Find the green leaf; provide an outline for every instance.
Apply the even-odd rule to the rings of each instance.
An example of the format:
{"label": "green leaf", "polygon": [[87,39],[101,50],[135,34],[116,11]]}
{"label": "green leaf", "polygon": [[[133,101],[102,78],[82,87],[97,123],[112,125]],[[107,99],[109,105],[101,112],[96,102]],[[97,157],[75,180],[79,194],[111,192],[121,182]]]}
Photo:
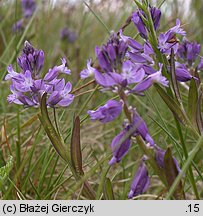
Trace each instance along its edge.
{"label": "green leaf", "polygon": [[202,101],[202,95],[203,93],[201,89],[200,88],[199,95],[197,102],[197,105],[196,118],[197,125],[200,133],[203,134],[203,122],[201,113]]}
{"label": "green leaf", "polygon": [[[164,159],[164,165],[165,165],[164,169],[166,178],[168,185],[169,189],[171,187],[175,180],[178,175],[178,171],[175,164],[170,148],[168,148],[165,154]],[[173,194],[176,199],[184,199],[184,195],[183,191],[182,182],[180,181]]]}
{"label": "green leaf", "polygon": [[175,64],[174,55],[174,51],[172,47],[171,51],[170,62],[170,71],[172,83],[173,88],[177,101],[181,102],[181,97],[178,84],[176,75],[175,70]]}
{"label": "green leaf", "polygon": [[173,194],[176,188],[179,184],[181,180],[185,173],[188,169],[192,163],[195,156],[200,149],[201,147],[202,149],[203,143],[203,136],[201,136],[197,142],[197,143],[193,148],[191,152],[190,152],[188,157],[182,168],[177,177],[173,183],[169,191],[167,197],[166,195],[166,199],[170,199],[170,198]]}
{"label": "green leaf", "polygon": [[170,97],[159,85],[155,84],[155,88],[156,88],[159,94],[168,107],[172,112],[177,120],[181,122],[182,124],[186,124],[187,122],[187,121],[184,114],[183,113],[180,107],[173,98]]}
{"label": "green leaf", "polygon": [[[78,175],[80,179],[84,174],[82,166],[82,155],[80,139],[80,119],[78,115],[74,120],[74,122],[71,139],[71,160],[73,168]],[[91,199],[95,199],[95,194],[88,182],[89,181],[85,181],[83,185],[83,188],[82,193],[87,197]]]}
{"label": "green leaf", "polygon": [[192,77],[192,81],[191,79],[190,84],[188,98],[188,116],[189,118],[196,127],[196,122],[197,108],[198,92],[195,80]]}
{"label": "green leaf", "polygon": [[82,163],[82,156],[80,140],[80,119],[78,115],[74,120],[73,131],[72,129],[71,146],[71,158],[72,164],[77,173],[81,174],[79,175],[83,174]]}
{"label": "green leaf", "polygon": [[107,200],[115,200],[114,194],[111,182],[112,181],[108,178],[107,177],[104,185],[104,198]]}
{"label": "green leaf", "polygon": [[142,9],[144,12],[147,12],[147,8],[146,7],[136,0],[134,0],[134,1],[138,8]]}
{"label": "green leaf", "polygon": [[0,188],[2,187],[4,182],[8,177],[11,170],[13,166],[13,157],[11,156],[9,156],[8,160],[5,166],[4,166],[0,168]]}
{"label": "green leaf", "polygon": [[59,134],[58,134],[49,117],[47,108],[46,101],[47,94],[46,93],[42,96],[41,100],[40,105],[41,112],[41,115],[38,115],[40,121],[43,127],[51,142],[54,148],[59,155],[65,160],[66,160],[66,156],[67,152],[62,140]]}

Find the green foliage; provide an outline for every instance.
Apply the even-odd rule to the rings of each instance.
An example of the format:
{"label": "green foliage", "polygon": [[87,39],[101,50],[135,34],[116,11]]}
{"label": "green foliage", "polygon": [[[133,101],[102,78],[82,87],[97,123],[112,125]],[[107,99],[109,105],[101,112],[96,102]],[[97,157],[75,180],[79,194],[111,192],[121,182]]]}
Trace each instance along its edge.
{"label": "green foliage", "polygon": [[[136,38],[141,41],[135,27],[127,22],[132,11],[141,6],[144,11],[148,1],[118,0],[115,8],[111,1],[105,0],[98,4],[93,1],[85,4],[79,1],[74,5],[58,6],[54,7],[46,0],[46,7],[39,2],[39,7],[28,22],[23,32],[14,34],[11,30],[13,23],[19,19],[21,14],[20,4],[5,4],[0,7],[0,108],[1,115],[0,119],[1,127],[0,145],[2,151],[0,159],[0,179],[1,199],[85,199],[89,198],[104,199],[126,199],[130,184],[133,177],[138,159],[144,150],[138,147],[138,142],[142,143],[142,139],[134,140],[129,154],[124,159],[121,166],[116,166],[110,169],[108,163],[110,156],[110,144],[115,135],[120,132],[122,115],[115,121],[105,125],[94,122],[90,123],[89,118],[86,111],[104,104],[108,99],[113,98],[111,94],[101,94],[99,87],[93,82],[88,85],[83,81],[79,81],[79,74],[86,64],[86,59],[94,57],[94,49],[96,45],[101,45],[107,38],[111,30],[118,32],[121,26],[128,24],[125,30],[125,34]],[[160,198],[173,199],[176,193],[182,197],[182,187],[187,199],[203,198],[203,168],[202,161],[203,155],[202,140],[198,135],[203,131],[202,120],[202,88],[193,79],[189,85],[189,91],[181,85],[177,84],[172,70],[171,77],[165,72],[168,65],[174,66],[173,57],[170,65],[157,50],[157,37],[151,25],[147,23],[153,37],[149,36],[160,60],[164,64],[163,71],[173,83],[170,93],[159,86],[150,89],[143,98],[135,95],[129,97],[129,103],[136,108],[147,123],[150,133],[157,144],[165,149],[170,148],[173,155],[178,159],[183,172],[169,176],[167,171],[167,176],[170,180],[170,189],[166,192],[167,185],[164,172],[157,167],[155,163],[150,167],[150,175],[160,175],[164,184],[157,178],[152,183],[147,195],[136,199],[152,199]],[[72,73],[70,79],[73,84],[76,95],[74,103],[65,110],[56,109],[56,116],[45,108],[46,98],[44,94],[41,109],[32,108],[28,109],[8,104],[6,100],[9,93],[9,82],[3,81],[6,71],[6,66],[12,63],[17,71],[16,57],[20,54],[24,40],[31,41],[34,46],[44,50],[46,60],[42,73],[44,74],[49,68],[58,63],[61,57],[66,57]],[[188,32],[187,39],[196,40],[202,44],[202,8],[201,1],[192,1],[188,13],[184,17],[184,7],[177,4],[181,1],[156,1],[156,5],[160,5],[162,10],[162,26],[159,32],[163,32],[175,23],[172,17],[181,17],[184,27]],[[68,43],[60,39],[60,30],[64,27],[69,27],[78,33],[78,40],[74,43]],[[167,170],[174,174],[174,169],[170,155],[166,158],[168,166]],[[60,127],[60,131],[56,126],[55,120]],[[4,165],[4,157],[8,159]],[[78,117],[73,120],[75,113]],[[148,154],[152,159],[154,155]],[[145,2],[144,6],[139,2]]]}
{"label": "green foliage", "polygon": [[1,189],[4,183],[7,179],[9,176],[9,174],[13,166],[13,157],[11,156],[9,156],[8,160],[4,166],[2,167],[0,167],[0,189]]}

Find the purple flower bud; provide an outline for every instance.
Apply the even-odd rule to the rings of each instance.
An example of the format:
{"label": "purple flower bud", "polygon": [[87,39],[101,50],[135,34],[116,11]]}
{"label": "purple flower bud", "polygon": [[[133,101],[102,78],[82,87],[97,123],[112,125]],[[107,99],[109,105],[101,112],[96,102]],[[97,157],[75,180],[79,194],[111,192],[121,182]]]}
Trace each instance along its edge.
{"label": "purple flower bud", "polygon": [[150,135],[146,124],[139,114],[134,110],[133,113],[133,120],[132,124],[135,129],[135,134],[133,135],[140,135],[146,142],[150,144],[150,146],[154,146],[154,141]]}
{"label": "purple flower bud", "polygon": [[150,180],[146,166],[144,163],[145,162],[142,162],[138,169],[138,170],[135,175],[131,185],[131,189],[128,195],[129,200],[130,199],[141,194],[145,193],[148,188],[150,184]]}
{"label": "purple flower bud", "polygon": [[118,102],[114,100],[109,100],[105,105],[101,106],[96,110],[89,110],[88,112],[89,116],[90,114],[91,120],[98,120],[102,122],[102,123],[106,123],[112,121],[118,117],[122,111],[122,102]]}
{"label": "purple flower bud", "polygon": [[154,25],[155,30],[157,31],[160,25],[161,11],[155,7],[151,7],[150,10],[151,15]]}
{"label": "purple flower bud", "polygon": [[138,10],[132,14],[132,22],[134,23],[138,30],[142,38],[143,37],[145,39],[147,39],[147,31],[143,21],[141,17],[141,15],[144,16],[144,13],[140,10]]}
{"label": "purple flower bud", "polygon": [[179,48],[177,54],[181,59],[186,60],[188,61],[189,65],[193,65],[192,64],[196,59],[200,53],[201,45],[196,43],[197,42],[190,42],[186,39],[184,39],[182,44],[179,45]]}
{"label": "purple flower bud", "polygon": [[176,69],[176,77],[178,81],[182,82],[186,82],[192,79],[192,78],[196,79],[198,78],[193,77],[190,73],[187,68],[184,64],[181,64],[177,62],[175,63]]}
{"label": "purple flower bud", "polygon": [[[142,19],[142,15],[143,17],[147,17],[146,16],[143,11],[139,9],[140,10],[138,10],[132,14],[132,22],[134,23],[138,30],[142,38],[146,39],[148,38],[147,33],[147,29]],[[160,25],[161,11],[158,9],[154,7],[151,7],[150,5],[150,12],[154,26],[156,32],[157,31]]]}
{"label": "purple flower bud", "polygon": [[127,127],[122,131],[112,140],[111,147],[113,156],[111,160],[109,161],[109,165],[112,165],[116,163],[119,163],[122,159],[127,153],[128,152],[131,145],[131,138],[130,140],[131,134],[129,132],[129,128]]}
{"label": "purple flower bud", "polygon": [[98,47],[96,47],[95,50],[96,55],[100,66],[104,71],[109,72],[113,71],[113,68],[112,70],[111,65],[109,61],[104,52],[105,51],[100,50],[100,48]]}
{"label": "purple flower bud", "polygon": [[35,64],[36,69],[38,72],[38,74],[41,70],[44,64],[44,52],[41,50],[40,50],[36,52],[35,50],[34,55],[34,59],[36,66]]}
{"label": "purple flower bud", "polygon": [[127,49],[128,48],[126,43],[116,34],[115,33],[111,33],[110,38],[107,43],[107,44],[102,46],[101,48],[97,47],[95,49],[95,53],[97,57],[99,64],[100,68],[105,72],[112,72],[117,71],[120,67],[124,59]]}
{"label": "purple flower bud", "polygon": [[33,0],[23,0],[21,1],[22,3],[22,8],[24,17],[29,18],[27,17],[31,17],[34,12],[36,8],[36,2]]}
{"label": "purple flower bud", "polygon": [[24,72],[27,70],[29,70],[32,74],[33,76],[37,78],[38,77],[41,70],[43,66],[44,62],[44,52],[41,50],[34,49],[34,47],[27,41],[25,41],[24,46],[23,52],[21,56],[17,59],[18,64]]}

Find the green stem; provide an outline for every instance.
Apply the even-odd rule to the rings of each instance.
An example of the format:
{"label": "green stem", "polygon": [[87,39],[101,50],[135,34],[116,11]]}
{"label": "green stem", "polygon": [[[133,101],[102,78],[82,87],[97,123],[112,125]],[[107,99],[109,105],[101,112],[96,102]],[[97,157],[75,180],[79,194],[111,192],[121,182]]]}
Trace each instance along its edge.
{"label": "green stem", "polygon": [[193,149],[188,156],[188,157],[183,167],[182,166],[182,170],[177,177],[170,189],[167,196],[166,195],[166,199],[170,199],[172,196],[175,190],[185,173],[191,164],[196,154],[202,146],[203,144],[203,136],[201,136],[198,141],[196,145]]}
{"label": "green stem", "polygon": [[[181,143],[183,150],[184,155],[187,161],[188,155],[187,149],[186,147],[183,136],[181,126],[179,122],[175,119],[177,128],[178,130],[179,135]],[[189,173],[189,177],[194,193],[196,197],[196,199],[198,199],[199,201],[200,198],[197,188],[195,181],[195,180],[192,169],[191,164],[188,168]]]}

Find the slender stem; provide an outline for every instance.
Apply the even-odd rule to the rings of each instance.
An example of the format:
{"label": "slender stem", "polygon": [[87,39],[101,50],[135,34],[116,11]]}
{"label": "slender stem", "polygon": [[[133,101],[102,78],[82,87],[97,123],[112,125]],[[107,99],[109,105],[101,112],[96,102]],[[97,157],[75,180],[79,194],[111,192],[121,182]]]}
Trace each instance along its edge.
{"label": "slender stem", "polygon": [[[200,198],[197,187],[195,182],[195,178],[194,177],[191,165],[188,168],[189,173],[189,177],[194,193],[196,197],[196,199],[198,199],[199,201]],[[176,120],[175,119],[177,127],[181,143],[183,149],[184,155],[186,159],[188,158],[188,154],[186,146],[184,140],[181,127],[179,122]]]}
{"label": "slender stem", "polygon": [[73,90],[71,93],[72,94],[84,88],[89,85],[94,83],[95,81],[96,80],[92,80],[83,85]]}
{"label": "slender stem", "polygon": [[82,113],[85,108],[95,93],[98,89],[99,87],[99,85],[97,85],[94,90],[91,94],[90,96],[89,94],[89,96],[81,108],[78,114],[78,116]]}
{"label": "slender stem", "polygon": [[188,156],[188,157],[181,171],[175,180],[169,191],[167,197],[166,195],[166,199],[170,199],[179,183],[184,175],[184,174],[187,170],[192,162],[196,154],[202,146],[203,144],[203,136],[201,136],[198,141],[196,145],[193,149]]}
{"label": "slender stem", "polygon": [[53,108],[54,117],[54,121],[56,128],[57,131],[60,136],[60,133],[57,121],[57,117],[56,110],[57,109]]}
{"label": "slender stem", "polygon": [[[161,170],[157,164],[151,151],[150,148],[147,147],[143,140],[140,136],[136,136],[136,139],[139,146],[145,155],[149,158],[150,164],[161,180],[164,184],[166,186],[167,186],[166,179],[165,179],[163,171]],[[124,112],[130,123],[131,121],[132,123],[132,116],[130,111],[128,107],[128,104],[127,97],[123,91],[121,90],[119,93],[121,99],[123,100],[124,104]],[[134,127],[133,130],[135,129]]]}

